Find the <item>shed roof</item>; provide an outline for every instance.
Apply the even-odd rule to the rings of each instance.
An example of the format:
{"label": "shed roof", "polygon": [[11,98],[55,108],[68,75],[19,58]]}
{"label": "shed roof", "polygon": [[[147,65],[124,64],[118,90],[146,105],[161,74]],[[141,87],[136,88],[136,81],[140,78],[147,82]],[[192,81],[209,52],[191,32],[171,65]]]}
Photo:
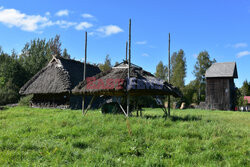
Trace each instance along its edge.
{"label": "shed roof", "polygon": [[[84,63],[75,60],[67,59],[60,57],[56,57],[54,56],[47,66],[42,69],[35,75],[20,89],[19,93],[24,95],[31,94],[38,94],[57,93],[61,93],[70,92],[79,82],[83,80]],[[102,71],[96,66],[89,64],[87,64],[86,69],[86,76],[89,77],[97,74]]]}
{"label": "shed roof", "polygon": [[244,96],[244,100],[247,100],[249,105],[250,103],[250,96]]}
{"label": "shed roof", "polygon": [[212,67],[210,67],[206,70],[205,77],[207,78],[211,78],[215,77],[213,78],[223,77],[234,78],[238,78],[236,63],[237,62],[226,62],[222,63],[215,63],[210,66]]}
{"label": "shed roof", "polygon": [[82,82],[78,85],[72,90],[73,94],[101,95],[120,96],[126,95],[128,91],[130,95],[168,95],[166,94],[172,95],[176,97],[181,97],[181,92],[177,88],[168,83],[164,80],[159,79],[149,72],[145,71],[140,67],[133,64],[131,64],[130,80],[128,80],[128,63],[129,62],[125,61],[117,65],[110,70],[106,72],[102,72],[96,75],[88,80]]}

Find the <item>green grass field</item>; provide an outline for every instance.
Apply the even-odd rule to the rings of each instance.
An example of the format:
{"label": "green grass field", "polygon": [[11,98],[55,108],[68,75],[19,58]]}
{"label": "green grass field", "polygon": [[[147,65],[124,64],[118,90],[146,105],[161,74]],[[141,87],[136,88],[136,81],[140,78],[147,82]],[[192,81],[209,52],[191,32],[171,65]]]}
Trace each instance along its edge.
{"label": "green grass field", "polygon": [[109,166],[238,166],[250,166],[250,113],[223,111],[181,110],[176,110],[172,112],[172,118],[166,120],[162,118],[163,112],[159,109],[145,109],[143,117],[130,117],[127,122],[124,115],[101,114],[98,110],[89,112],[84,118],[79,110],[41,109],[36,109],[25,107],[16,107],[3,110],[0,110],[0,164],[3,166]]}

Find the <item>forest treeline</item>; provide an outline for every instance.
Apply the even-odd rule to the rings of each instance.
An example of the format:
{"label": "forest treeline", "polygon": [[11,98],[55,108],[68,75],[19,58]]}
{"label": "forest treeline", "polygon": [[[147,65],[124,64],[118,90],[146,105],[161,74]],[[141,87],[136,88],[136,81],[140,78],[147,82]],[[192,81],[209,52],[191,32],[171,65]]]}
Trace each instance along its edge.
{"label": "forest treeline", "polygon": [[[0,105],[3,105],[11,103],[16,103],[20,99],[19,90],[27,81],[46,65],[51,59],[53,55],[61,56],[65,58],[71,58],[70,54],[68,53],[66,48],[62,49],[61,45],[60,36],[56,35],[55,37],[48,40],[44,39],[34,39],[26,43],[22,49],[20,54],[17,54],[15,50],[12,50],[11,54],[6,53],[0,46]],[[183,98],[173,99],[171,100],[178,103],[185,102],[188,104],[195,103],[197,104],[201,101],[205,101],[205,72],[212,64],[216,62],[216,59],[211,60],[209,53],[206,51],[201,51],[197,57],[196,63],[193,70],[193,74],[196,79],[185,85],[186,71],[187,71],[186,60],[184,50],[180,49],[178,52],[174,52],[171,57],[170,76],[170,83],[179,88],[183,93]],[[168,73],[168,66],[164,65],[161,60],[156,67],[156,71],[155,73],[156,77],[167,80]],[[240,103],[245,103],[242,99],[243,96],[250,95],[250,83],[246,80],[243,85],[238,91],[239,99],[241,99]],[[111,59],[108,54],[103,64],[98,64],[99,68],[103,71],[109,70],[112,66]],[[147,102],[153,99],[147,98]],[[117,64],[118,62],[114,63]]]}

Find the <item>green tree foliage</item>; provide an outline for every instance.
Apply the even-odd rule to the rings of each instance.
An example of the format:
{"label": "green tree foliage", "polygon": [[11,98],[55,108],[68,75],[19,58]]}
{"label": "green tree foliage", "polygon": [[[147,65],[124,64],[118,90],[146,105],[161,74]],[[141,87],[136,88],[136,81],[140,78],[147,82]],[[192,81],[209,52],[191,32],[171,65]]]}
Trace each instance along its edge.
{"label": "green tree foliage", "polygon": [[185,85],[186,69],[186,60],[184,52],[181,48],[177,54],[175,53],[173,54],[171,60],[172,64],[171,77],[171,83],[175,86],[179,88],[181,90],[183,90]]}
{"label": "green tree foliage", "polygon": [[60,37],[61,36],[57,35],[55,37],[49,40],[48,44],[52,55],[60,56],[62,55],[61,52],[61,46]]}
{"label": "green tree foliage", "polygon": [[207,51],[203,51],[201,52],[200,52],[197,58],[196,64],[195,64],[193,73],[195,76],[198,83],[198,97],[199,101],[204,101],[205,99],[205,73],[208,68],[214,63],[217,61],[215,59],[211,60],[210,61],[210,56]]}
{"label": "green tree foliage", "polygon": [[104,64],[99,64],[99,68],[102,69],[100,70],[104,72],[110,70],[112,67],[111,62],[111,58],[110,60],[109,55],[106,55],[105,61]]}
{"label": "green tree foliage", "polygon": [[243,85],[240,89],[241,92],[243,96],[250,96],[250,81],[249,83],[246,79],[243,83]]}
{"label": "green tree foliage", "polygon": [[167,67],[163,65],[163,63],[161,60],[156,67],[155,77],[156,76],[158,78],[165,80],[167,79]]}
{"label": "green tree foliage", "polygon": [[26,79],[24,73],[25,75],[25,71],[19,63],[17,57],[16,53],[13,51],[10,57],[7,53],[4,53],[1,49],[0,51],[0,105],[3,105],[8,103],[17,102],[18,98],[19,98],[18,91],[20,87],[24,84]]}
{"label": "green tree foliage", "polygon": [[[30,78],[34,75],[40,70],[51,60],[52,56],[53,55],[62,56],[61,51],[61,47],[60,36],[56,35],[55,38],[49,39],[49,41],[46,41],[46,39],[36,39],[29,41],[31,42],[26,43],[23,49],[19,59],[21,64],[26,71],[28,76],[28,78]],[[70,57],[66,50],[64,50],[63,57],[67,58]]]}
{"label": "green tree foliage", "polygon": [[244,96],[241,96],[237,99],[237,103],[239,107],[244,106],[244,107],[247,106],[248,101],[244,99]]}
{"label": "green tree foliage", "polygon": [[23,66],[27,73],[28,77],[29,78],[33,76],[35,74],[47,64],[52,57],[52,53],[49,45],[46,41],[45,39],[34,39],[36,40],[32,40],[28,43],[26,43],[24,47],[20,56],[20,62],[22,66]]}
{"label": "green tree foliage", "polygon": [[70,53],[69,55],[66,48],[64,48],[62,56],[63,58],[70,59]]}
{"label": "green tree foliage", "polygon": [[198,101],[198,96],[197,91],[198,93],[197,86],[198,84],[196,80],[191,81],[188,85],[186,85],[183,91],[183,93],[184,99],[187,104],[188,105],[192,103],[197,103]]}
{"label": "green tree foliage", "polygon": [[173,76],[173,68],[175,67],[177,55],[177,52],[174,52],[171,57],[170,62],[170,81]]}

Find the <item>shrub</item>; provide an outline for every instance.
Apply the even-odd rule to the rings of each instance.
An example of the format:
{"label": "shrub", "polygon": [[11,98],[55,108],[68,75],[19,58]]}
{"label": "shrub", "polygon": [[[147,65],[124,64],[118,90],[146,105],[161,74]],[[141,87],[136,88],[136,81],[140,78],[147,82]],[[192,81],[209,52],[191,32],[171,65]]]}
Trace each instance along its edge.
{"label": "shrub", "polygon": [[21,106],[30,106],[30,103],[33,97],[33,95],[27,95],[29,96],[22,97],[19,101],[18,105]]}

